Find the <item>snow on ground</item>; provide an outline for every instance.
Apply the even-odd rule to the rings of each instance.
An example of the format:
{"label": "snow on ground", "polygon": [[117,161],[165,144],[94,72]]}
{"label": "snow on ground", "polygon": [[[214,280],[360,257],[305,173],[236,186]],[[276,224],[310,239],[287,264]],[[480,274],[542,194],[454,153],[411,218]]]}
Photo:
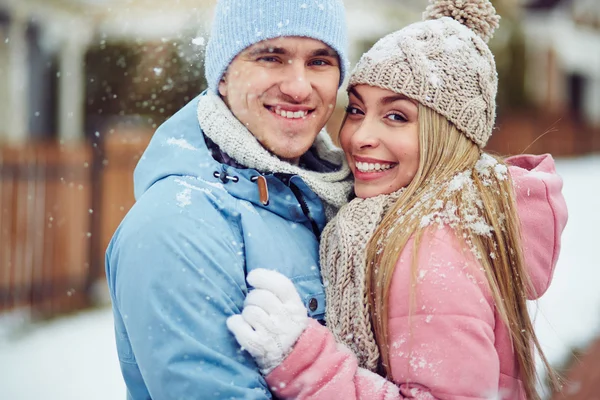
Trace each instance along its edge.
{"label": "snow on ground", "polygon": [[[48,400],[112,400],[124,399],[125,390],[119,370],[112,330],[112,314],[108,308],[86,312],[47,323],[31,325],[17,335],[8,318],[0,319],[0,399],[15,400],[28,400],[42,398]],[[569,220],[563,236],[563,247],[553,284],[538,304],[539,308],[536,325],[540,339],[551,362],[561,363],[573,347],[584,345],[600,333],[600,262],[597,257],[597,230],[600,224],[600,155],[559,161],[557,167],[565,182],[564,193],[569,209]],[[12,334],[5,333],[12,330]]]}
{"label": "snow on ground", "polygon": [[57,400],[125,400],[125,387],[120,372],[113,335],[112,320],[112,312],[108,309],[103,309],[85,312],[48,323],[30,326],[17,338],[12,335],[0,336],[0,399],[11,400],[32,400],[36,399]]}

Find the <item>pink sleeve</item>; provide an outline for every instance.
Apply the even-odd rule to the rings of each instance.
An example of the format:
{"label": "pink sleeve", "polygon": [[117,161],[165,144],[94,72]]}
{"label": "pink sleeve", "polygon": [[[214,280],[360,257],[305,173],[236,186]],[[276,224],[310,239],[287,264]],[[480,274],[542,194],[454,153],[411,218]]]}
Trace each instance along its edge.
{"label": "pink sleeve", "polygon": [[506,159],[514,185],[523,241],[524,260],[533,285],[534,293],[528,293],[528,299],[533,300],[538,298],[545,293],[550,284],[559,255],[561,244],[561,236],[567,222],[568,216],[566,203],[562,194],[563,183],[561,178],[556,172],[553,158],[548,154],[541,155],[521,155],[510,157]]}
{"label": "pink sleeve", "polygon": [[301,336],[291,352],[282,363],[265,378],[272,393],[281,399],[307,399],[318,400],[343,399],[347,400],[360,399],[386,400],[403,399],[400,395],[396,386],[382,377],[376,374],[358,367],[356,358],[348,348],[335,342],[333,336],[326,327],[322,326],[315,320],[311,320],[308,327]]}
{"label": "pink sleeve", "polygon": [[416,283],[413,287],[411,281],[414,240],[409,240],[397,263],[392,280],[389,303],[390,362],[392,369],[393,380],[399,384],[401,394],[408,398],[425,399],[466,400],[499,398],[500,358],[495,346],[494,328],[496,323],[493,303],[485,275],[475,257],[450,228],[432,227],[424,233],[420,243],[417,259]]}
{"label": "pink sleeve", "polygon": [[394,384],[371,372],[358,368],[356,357],[344,346],[337,344],[329,331],[313,320],[284,362],[267,376],[267,383],[274,394],[280,399],[425,399],[472,400],[493,398],[498,392],[499,374],[499,358],[494,345],[494,314],[484,275],[467,254],[470,250],[459,248],[454,234],[444,229],[433,235],[425,236],[421,244],[417,291],[417,308],[409,314],[410,294],[410,261],[412,257],[412,239],[399,259],[394,275],[390,299],[390,359]]}

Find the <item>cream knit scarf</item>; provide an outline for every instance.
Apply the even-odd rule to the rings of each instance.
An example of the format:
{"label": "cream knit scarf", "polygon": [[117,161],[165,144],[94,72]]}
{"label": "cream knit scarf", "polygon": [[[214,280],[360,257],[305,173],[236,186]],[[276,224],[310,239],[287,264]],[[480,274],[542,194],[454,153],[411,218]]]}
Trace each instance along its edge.
{"label": "cream knit scarf", "polygon": [[203,131],[216,145],[230,157],[242,165],[266,173],[286,173],[299,175],[303,180],[323,201],[328,221],[340,207],[347,203],[353,182],[349,179],[350,171],[342,151],[333,144],[329,136],[325,130],[320,132],[314,144],[318,155],[322,159],[341,166],[339,170],[327,173],[312,171],[304,169],[282,160],[267,151],[250,132],[231,112],[227,106],[216,93],[208,92],[200,97],[197,110],[197,116]]}
{"label": "cream knit scarf", "polygon": [[[326,316],[328,328],[333,332],[337,342],[347,345],[358,358],[359,366],[376,372],[380,355],[372,329],[366,283],[366,246],[385,215],[399,198],[403,189],[391,194],[364,199],[355,199],[341,209],[336,217],[327,225],[322,234],[320,253],[321,270],[326,289]],[[473,169],[458,172],[448,181],[437,184],[428,183],[428,189],[418,194],[420,201],[397,218],[397,223],[401,224],[407,218],[419,218],[421,229],[430,226],[448,226],[464,234],[465,243],[477,258],[484,257],[473,243],[475,236],[491,237],[492,228],[484,217],[484,206],[480,192],[473,180],[473,174],[478,174],[481,181],[485,186],[495,186],[500,194],[498,183],[509,178],[507,166],[483,152]],[[427,215],[423,215],[424,210],[429,210]],[[454,200],[458,195],[458,203]]]}
{"label": "cream knit scarf", "polygon": [[403,189],[391,194],[362,199],[356,198],[342,208],[334,219],[327,225],[322,234],[320,253],[321,272],[326,289],[326,314],[327,326],[332,332],[337,342],[347,345],[358,358],[359,366],[376,372],[380,354],[375,340],[370,318],[370,313],[366,285],[366,246],[387,212],[399,198]]}

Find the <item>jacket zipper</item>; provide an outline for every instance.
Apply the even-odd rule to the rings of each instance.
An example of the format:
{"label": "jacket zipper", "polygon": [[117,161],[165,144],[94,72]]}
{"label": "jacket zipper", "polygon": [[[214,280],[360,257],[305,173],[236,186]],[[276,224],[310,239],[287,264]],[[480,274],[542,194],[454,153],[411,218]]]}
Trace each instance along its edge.
{"label": "jacket zipper", "polygon": [[310,214],[310,210],[302,194],[300,189],[293,183],[289,181],[289,186],[296,198],[299,203],[304,214],[309,220],[311,224],[312,230],[315,235],[319,240],[320,237],[320,232],[317,224],[311,216]]}

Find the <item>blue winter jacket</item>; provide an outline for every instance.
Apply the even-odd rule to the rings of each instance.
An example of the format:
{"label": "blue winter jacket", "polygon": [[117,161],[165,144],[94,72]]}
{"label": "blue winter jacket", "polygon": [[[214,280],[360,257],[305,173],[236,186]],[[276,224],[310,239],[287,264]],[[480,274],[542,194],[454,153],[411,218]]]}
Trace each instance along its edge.
{"label": "blue winter jacket", "polygon": [[241,312],[248,287],[244,277],[253,268],[265,267],[278,270],[293,280],[312,318],[324,319],[325,299],[318,264],[318,232],[326,223],[322,202],[298,176],[265,174],[270,198],[267,206],[261,203],[256,179],[261,173],[252,169],[235,168],[216,161],[207,146],[196,115],[197,97],[167,121],[158,129],[135,170],[135,193],[137,201],[121,223],[109,245],[106,256],[106,272],[112,299],[118,354],[128,393],[127,399],[266,399],[272,397],[251,356],[241,349],[226,327],[226,318]]}

